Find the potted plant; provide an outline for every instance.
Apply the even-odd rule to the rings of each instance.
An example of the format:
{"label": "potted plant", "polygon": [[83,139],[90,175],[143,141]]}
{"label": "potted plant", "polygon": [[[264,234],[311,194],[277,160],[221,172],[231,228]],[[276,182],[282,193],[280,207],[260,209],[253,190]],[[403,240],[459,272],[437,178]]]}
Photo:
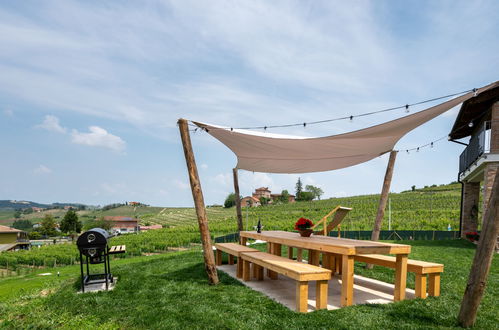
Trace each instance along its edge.
{"label": "potted plant", "polygon": [[314,231],[310,228],[314,225],[312,221],[308,219],[301,217],[295,224],[295,230],[298,230],[301,236],[304,237],[310,237],[313,232]]}
{"label": "potted plant", "polygon": [[479,240],[480,236],[476,231],[472,231],[474,232],[466,232],[465,234],[466,238],[472,242],[473,243],[477,242]]}

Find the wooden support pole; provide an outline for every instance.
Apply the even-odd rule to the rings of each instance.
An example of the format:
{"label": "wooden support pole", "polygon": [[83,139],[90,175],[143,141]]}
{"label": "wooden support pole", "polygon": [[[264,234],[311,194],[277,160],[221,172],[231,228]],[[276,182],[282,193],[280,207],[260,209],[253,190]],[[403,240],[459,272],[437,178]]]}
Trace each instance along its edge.
{"label": "wooden support pole", "polygon": [[179,118],[178,123],[183,146],[184,153],[188,170],[191,188],[195,206],[202,243],[205,268],[210,284],[215,285],[219,283],[214,257],[206,212],[203,195],[191,143],[187,120]]}
{"label": "wooden support pole", "polygon": [[391,151],[390,154],[388,164],[386,171],[379,203],[379,205],[375,222],[371,237],[371,240],[375,241],[379,240],[380,233],[382,221],[384,216],[386,205],[388,200],[388,196],[390,188],[397,151]]}
{"label": "wooden support pole", "polygon": [[237,218],[238,232],[243,231],[243,223],[241,207],[240,193],[239,189],[238,176],[237,168],[233,168],[233,174],[234,188],[235,194],[236,212]]}
{"label": "wooden support pole", "polygon": [[499,171],[497,171],[491,193],[482,228],[480,237],[471,268],[467,284],[461,306],[458,318],[459,323],[464,327],[470,327],[475,323],[478,308],[482,299],[486,284],[499,232]]}

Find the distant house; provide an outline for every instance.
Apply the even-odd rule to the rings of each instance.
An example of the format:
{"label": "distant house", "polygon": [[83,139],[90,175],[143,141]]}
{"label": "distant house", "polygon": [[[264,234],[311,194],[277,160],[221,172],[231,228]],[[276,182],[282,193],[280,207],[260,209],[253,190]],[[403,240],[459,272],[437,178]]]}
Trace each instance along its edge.
{"label": "distant house", "polygon": [[127,203],[129,204],[127,205],[132,206],[139,206],[142,204],[139,202],[132,201]]}
{"label": "distant house", "polygon": [[31,207],[32,211],[35,212],[41,212],[45,209],[43,208],[35,207]]}
{"label": "distant house", "polygon": [[160,225],[156,224],[158,225],[143,226],[139,226],[140,231],[144,231],[153,230],[161,229],[163,228],[162,225]]}
{"label": "distant house", "polygon": [[261,203],[259,199],[255,197],[251,196],[248,196],[241,199],[241,207],[254,207],[261,206]]}
{"label": "distant house", "polygon": [[[280,199],[282,195],[280,194],[271,194],[271,198],[273,202],[274,201],[280,200]],[[295,201],[295,196],[293,195],[289,195],[288,198],[288,202],[291,203],[295,202],[296,200]]]}
{"label": "distant house", "polygon": [[255,192],[251,195],[254,197],[258,199],[259,199],[262,197],[269,199],[271,199],[271,191],[267,188],[269,187],[263,187],[255,189]]}
{"label": "distant house", "polygon": [[23,231],[13,228],[5,226],[0,225],[0,252],[4,251],[22,249],[28,249],[30,244],[27,232]]}
{"label": "distant house", "polygon": [[73,206],[67,205],[65,207],[64,205],[64,210],[69,210],[75,208]]}
{"label": "distant house", "polygon": [[131,233],[135,233],[139,231],[139,220],[135,218],[123,216],[105,216],[103,220],[111,222],[111,228],[113,232],[122,234]]}

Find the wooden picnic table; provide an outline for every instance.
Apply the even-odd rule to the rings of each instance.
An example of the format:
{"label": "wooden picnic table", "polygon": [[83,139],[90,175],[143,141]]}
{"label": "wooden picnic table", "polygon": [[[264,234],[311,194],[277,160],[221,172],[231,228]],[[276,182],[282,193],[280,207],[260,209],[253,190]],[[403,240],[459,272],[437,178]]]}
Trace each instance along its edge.
{"label": "wooden picnic table", "polygon": [[394,301],[399,301],[405,299],[405,294],[407,274],[407,265],[408,255],[412,249],[410,245],[359,240],[322,236],[301,237],[299,233],[282,231],[266,231],[259,233],[255,231],[240,231],[240,244],[245,245],[248,238],[265,241],[269,244],[268,247],[269,252],[276,255],[281,255],[282,245],[309,250],[309,255],[314,254],[318,257],[318,253],[332,254],[341,255],[342,271],[342,278],[341,301],[342,306],[349,306],[353,304],[354,256],[362,254],[392,254],[396,256]]}

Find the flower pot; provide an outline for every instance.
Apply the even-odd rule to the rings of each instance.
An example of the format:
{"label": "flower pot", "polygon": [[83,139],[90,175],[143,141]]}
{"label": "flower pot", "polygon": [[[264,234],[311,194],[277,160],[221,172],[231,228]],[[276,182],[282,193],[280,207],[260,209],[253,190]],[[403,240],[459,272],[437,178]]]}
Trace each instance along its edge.
{"label": "flower pot", "polygon": [[299,230],[300,236],[303,237],[310,237],[312,235],[313,231],[312,229],[306,229],[302,230]]}

